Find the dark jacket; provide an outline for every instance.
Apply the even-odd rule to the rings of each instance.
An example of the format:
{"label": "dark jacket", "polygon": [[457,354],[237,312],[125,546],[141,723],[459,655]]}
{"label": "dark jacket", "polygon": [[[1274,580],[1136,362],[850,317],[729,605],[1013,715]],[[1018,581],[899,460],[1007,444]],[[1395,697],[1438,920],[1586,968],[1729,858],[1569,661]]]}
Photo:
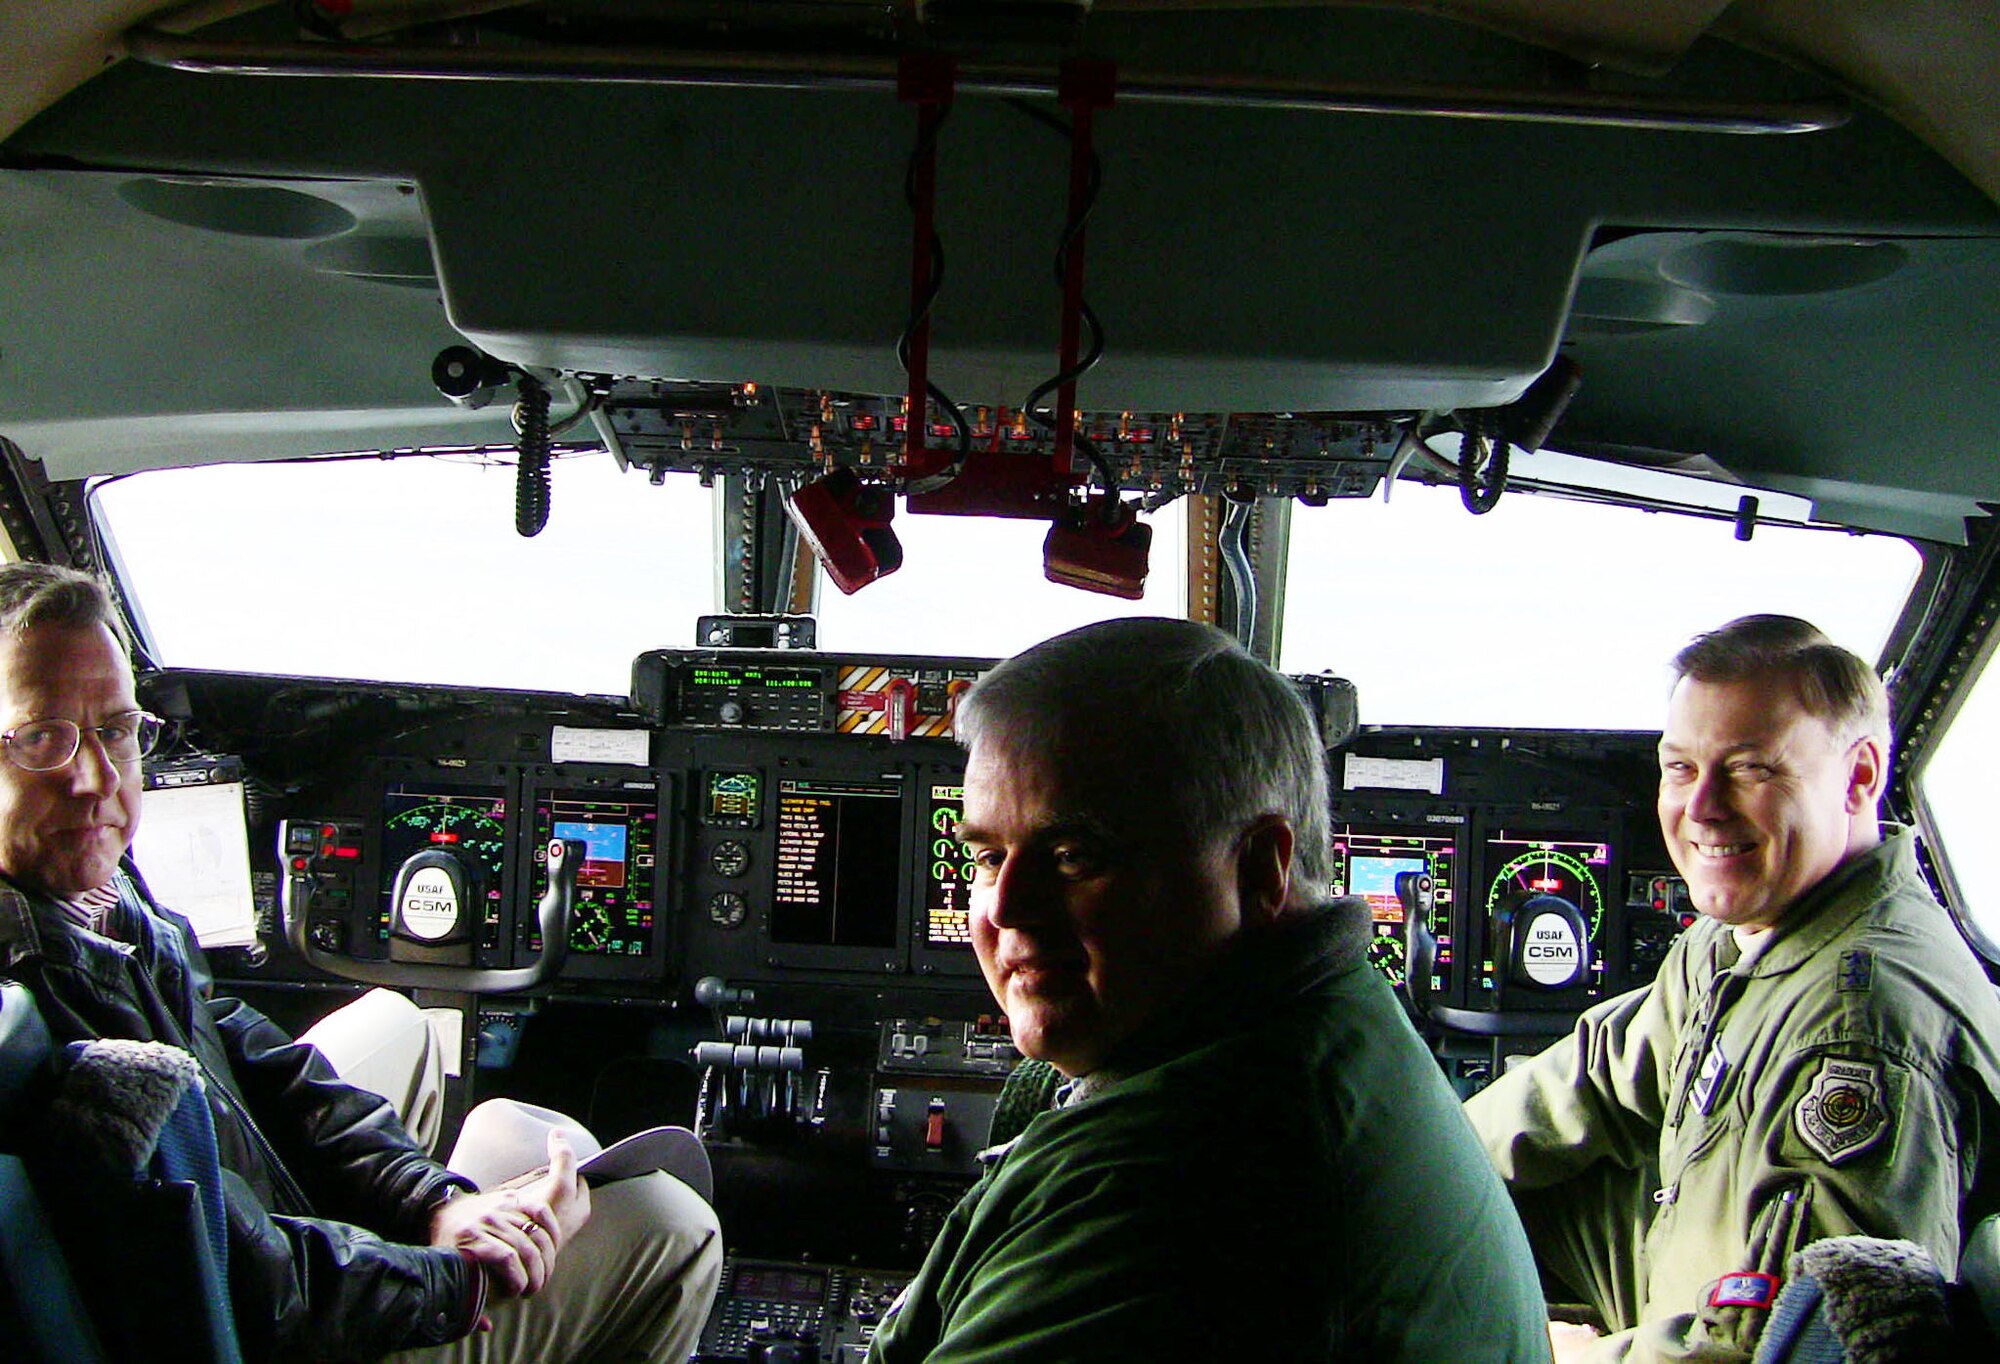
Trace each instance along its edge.
{"label": "dark jacket", "polygon": [[215,1126],[228,1214],[230,1292],[246,1359],[363,1359],[458,1338],[471,1330],[480,1301],[473,1267],[454,1250],[427,1247],[429,1210],[452,1189],[474,1187],[429,1158],[406,1133],[387,1100],[342,1083],[325,1060],[239,1000],[218,997],[188,922],[154,907],[123,873],[105,937],[81,929],[60,907],[0,880],[0,973],[29,987],[57,1043],[101,1037],[167,1042],[188,1049],[200,1064]]}
{"label": "dark jacket", "polygon": [[[1420,1361],[1424,1364],[1544,1364],[1550,1356],[1544,1307],[1526,1236],[1437,1065],[1364,953],[1370,920],[1360,900],[1343,900],[1248,939],[1185,999],[1167,1008],[1060,1105],[1037,1113],[1005,1148],[987,1151],[988,1173],[952,1212],[917,1276],[872,1339],[870,1364],[1079,1364],[1129,1360]],[[1047,1092],[1028,1061],[1001,1102]]]}

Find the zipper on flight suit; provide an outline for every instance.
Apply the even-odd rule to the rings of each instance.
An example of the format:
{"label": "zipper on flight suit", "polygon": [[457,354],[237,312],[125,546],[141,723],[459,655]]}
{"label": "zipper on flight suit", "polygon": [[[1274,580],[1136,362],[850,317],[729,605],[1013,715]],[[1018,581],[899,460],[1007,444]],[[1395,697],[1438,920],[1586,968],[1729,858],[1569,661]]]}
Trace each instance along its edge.
{"label": "zipper on flight suit", "polygon": [[[1701,1023],[1699,1044],[1688,1059],[1677,1084],[1668,1126],[1677,1130],[1681,1125],[1687,1105],[1710,1051],[1714,1047],[1726,1013],[1747,986],[1749,977],[1736,974],[1730,967],[1715,971],[1699,1012]],[[1678,1175],[1674,1182],[1655,1191],[1651,1200],[1662,1210],[1671,1206],[1678,1196]],[[1712,1125],[1703,1141],[1683,1155],[1678,1164],[1682,1169],[1712,1143],[1719,1128]]]}
{"label": "zipper on flight suit", "polygon": [[1716,973],[1703,1007],[1703,1018],[1700,1042],[1684,1072],[1684,1078],[1677,1084],[1673,1110],[1667,1125],[1677,1128],[1681,1125],[1687,1104],[1704,1062],[1714,1045],[1725,1014],[1748,984],[1748,977],[1737,975],[1732,969],[1726,968]]}

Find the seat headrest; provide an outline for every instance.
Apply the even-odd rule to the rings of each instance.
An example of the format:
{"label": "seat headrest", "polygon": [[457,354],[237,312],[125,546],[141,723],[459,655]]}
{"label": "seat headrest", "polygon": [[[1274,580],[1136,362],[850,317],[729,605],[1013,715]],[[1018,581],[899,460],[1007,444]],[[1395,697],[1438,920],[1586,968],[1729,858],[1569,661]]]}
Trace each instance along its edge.
{"label": "seat headrest", "polygon": [[2000,1213],[1985,1218],[1969,1231],[1964,1241],[1959,1268],[1960,1281],[1978,1304],[1989,1329],[2000,1337]]}
{"label": "seat headrest", "polygon": [[54,1044],[29,990],[16,982],[0,980],[0,1128],[18,1130],[12,1119],[17,1105],[31,1092],[47,1082]]}

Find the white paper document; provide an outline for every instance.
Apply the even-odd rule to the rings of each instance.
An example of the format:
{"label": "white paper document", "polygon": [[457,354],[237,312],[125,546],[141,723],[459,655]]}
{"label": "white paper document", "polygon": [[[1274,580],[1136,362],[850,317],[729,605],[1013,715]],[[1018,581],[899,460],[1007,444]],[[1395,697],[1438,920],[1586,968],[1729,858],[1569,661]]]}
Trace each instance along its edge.
{"label": "white paper document", "polygon": [[551,760],[555,762],[591,762],[647,766],[650,760],[649,743],[651,734],[646,730],[597,729],[555,725],[551,737]]}
{"label": "white paper document", "polygon": [[158,904],[188,917],[203,948],[252,946],[257,942],[243,782],[232,782],[154,789],[144,795],[144,813],[131,852]]}
{"label": "white paper document", "polygon": [[1444,759],[1413,760],[1367,757],[1350,753],[1345,756],[1343,787],[1349,790],[1369,788],[1422,791],[1435,795],[1442,794],[1444,779]]}

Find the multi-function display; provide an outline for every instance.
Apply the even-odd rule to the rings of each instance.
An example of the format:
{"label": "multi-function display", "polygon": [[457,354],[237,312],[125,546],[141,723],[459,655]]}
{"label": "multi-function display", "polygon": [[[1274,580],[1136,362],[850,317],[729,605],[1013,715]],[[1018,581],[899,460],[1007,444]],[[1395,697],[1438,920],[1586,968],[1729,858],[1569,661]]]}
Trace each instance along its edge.
{"label": "multi-function display", "polygon": [[[1592,946],[1591,984],[1601,983],[1605,969],[1602,930],[1605,910],[1605,887],[1613,869],[1613,847],[1608,841],[1583,833],[1563,832],[1547,833],[1500,829],[1489,832],[1485,850],[1487,879],[1484,909],[1490,927],[1537,896],[1554,896],[1576,907],[1587,926]],[[1489,927],[1484,973],[1489,989],[1494,975],[1493,947],[1498,935]]]}
{"label": "multi-function display", "polygon": [[755,829],[760,826],[762,779],[758,773],[750,771],[713,771],[707,774],[702,822],[712,827]]}
{"label": "multi-function display", "polygon": [[785,779],[778,782],[776,856],[769,937],[775,945],[888,949],[896,946],[902,851],[902,787],[892,782],[830,779]]}
{"label": "multi-function display", "polygon": [[932,948],[969,947],[972,941],[968,897],[974,868],[956,834],[963,815],[963,786],[935,784],[930,787],[926,831],[928,842],[926,861],[925,944]]}
{"label": "multi-function display", "polygon": [[[534,801],[533,898],[537,904],[547,888],[547,845],[555,838],[578,840],[586,846],[578,871],[571,929],[571,952],[606,957],[645,957],[651,952],[656,932],[655,883],[659,844],[657,798],[655,793],[551,790],[538,793]],[[530,950],[539,951],[539,933],[530,930]]]}
{"label": "multi-function display", "polygon": [[504,875],[507,856],[507,798],[499,787],[451,787],[396,783],[385,792],[378,937],[387,940],[391,901],[397,872],[412,854],[432,847],[454,852],[462,859],[484,902],[479,941],[481,948],[499,948]]}
{"label": "multi-function display", "polygon": [[1395,886],[1400,873],[1429,872],[1434,884],[1430,929],[1439,943],[1432,987],[1440,991],[1448,985],[1453,958],[1451,911],[1455,899],[1456,837],[1451,834],[1427,834],[1392,825],[1341,824],[1333,829],[1333,894],[1359,896],[1368,903],[1375,926],[1369,951],[1370,959],[1392,984],[1401,985],[1406,980],[1405,914]]}

